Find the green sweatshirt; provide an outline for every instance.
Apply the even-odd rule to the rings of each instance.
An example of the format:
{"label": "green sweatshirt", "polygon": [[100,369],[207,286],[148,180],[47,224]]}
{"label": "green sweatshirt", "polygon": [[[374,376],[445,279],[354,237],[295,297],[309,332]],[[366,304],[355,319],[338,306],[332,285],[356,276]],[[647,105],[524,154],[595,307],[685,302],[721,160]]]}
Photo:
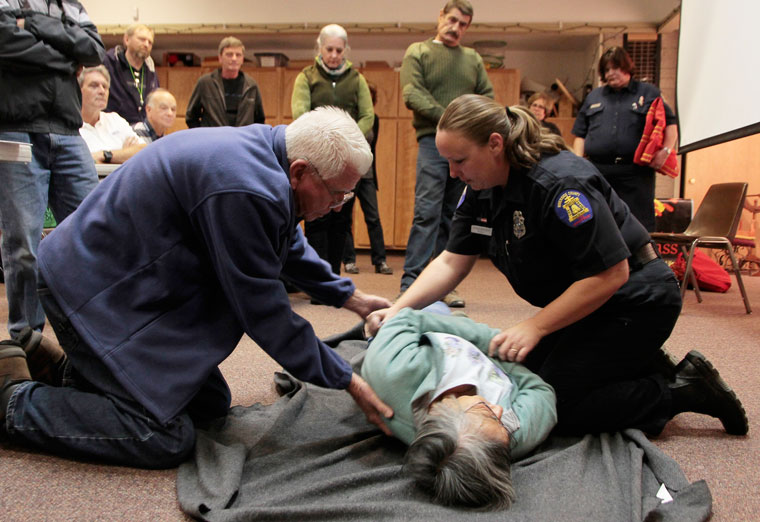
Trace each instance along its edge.
{"label": "green sweatshirt", "polygon": [[[394,416],[386,422],[396,437],[408,444],[413,441],[416,431],[411,404],[417,399],[435,390],[442,376],[444,356],[440,347],[430,343],[430,338],[421,339],[426,332],[438,332],[455,335],[466,339],[487,355],[489,341],[499,331],[466,318],[418,311],[406,307],[384,325],[370,344],[360,373],[381,399],[394,410]],[[499,405],[506,409],[512,409],[520,421],[520,428],[511,435],[511,455],[516,459],[524,456],[545,440],[557,421],[556,398],[552,387],[535,374],[520,364],[491,358],[511,379],[513,386],[510,395],[502,400]]]}
{"label": "green sweatshirt", "polygon": [[461,46],[448,47],[441,43],[436,43],[432,38],[425,41],[410,44],[403,59],[400,75],[400,81],[405,104],[413,113],[413,125],[417,131],[417,139],[426,135],[435,134],[438,122],[448,104],[462,94],[479,94],[494,98],[493,89],[480,56],[473,49]]}

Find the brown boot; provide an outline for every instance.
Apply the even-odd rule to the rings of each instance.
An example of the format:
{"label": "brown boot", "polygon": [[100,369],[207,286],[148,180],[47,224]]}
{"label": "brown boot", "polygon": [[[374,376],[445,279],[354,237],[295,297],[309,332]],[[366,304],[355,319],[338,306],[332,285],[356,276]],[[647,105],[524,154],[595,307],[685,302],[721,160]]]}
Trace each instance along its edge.
{"label": "brown boot", "polygon": [[0,345],[0,422],[4,421],[9,400],[16,386],[22,382],[31,380],[26,361],[26,357],[23,349],[12,341],[3,341]]}
{"label": "brown boot", "polygon": [[24,327],[15,340],[25,351],[29,370],[33,380],[54,386],[61,386],[63,369],[66,360],[66,356],[62,348],[55,342],[29,327]]}

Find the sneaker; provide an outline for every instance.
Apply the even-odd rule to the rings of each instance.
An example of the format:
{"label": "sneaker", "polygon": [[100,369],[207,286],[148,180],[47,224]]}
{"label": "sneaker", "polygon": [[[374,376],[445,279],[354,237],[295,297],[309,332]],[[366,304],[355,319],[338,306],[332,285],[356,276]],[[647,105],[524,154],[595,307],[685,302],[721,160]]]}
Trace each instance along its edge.
{"label": "sneaker", "polygon": [[443,300],[445,304],[452,308],[465,308],[465,302],[463,298],[458,294],[456,290],[453,290],[445,296]]}
{"label": "sneaker", "polygon": [[54,386],[61,386],[63,370],[66,359],[65,352],[57,343],[45,337],[40,333],[27,326],[19,334],[15,341],[25,352],[29,370],[33,380]]}
{"label": "sneaker", "polygon": [[393,274],[393,269],[384,261],[374,266],[376,267],[375,268],[375,272],[378,273],[382,274],[389,275]]}
{"label": "sneaker", "polygon": [[345,263],[344,266],[344,271],[345,273],[354,274],[359,274],[360,272],[359,268],[358,267],[355,263]]}

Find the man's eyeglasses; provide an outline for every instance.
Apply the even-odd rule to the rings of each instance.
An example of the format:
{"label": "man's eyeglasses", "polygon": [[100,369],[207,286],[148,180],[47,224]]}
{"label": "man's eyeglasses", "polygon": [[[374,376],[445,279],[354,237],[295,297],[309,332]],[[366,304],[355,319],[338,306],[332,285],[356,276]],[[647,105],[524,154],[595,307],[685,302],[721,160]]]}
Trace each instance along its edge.
{"label": "man's eyeglasses", "polygon": [[326,183],[319,173],[315,166],[307,160],[312,170],[312,172],[320,181],[330,195],[333,201],[329,206],[330,209],[335,209],[340,207],[345,204],[354,197],[355,193],[352,191],[340,191],[332,190]]}

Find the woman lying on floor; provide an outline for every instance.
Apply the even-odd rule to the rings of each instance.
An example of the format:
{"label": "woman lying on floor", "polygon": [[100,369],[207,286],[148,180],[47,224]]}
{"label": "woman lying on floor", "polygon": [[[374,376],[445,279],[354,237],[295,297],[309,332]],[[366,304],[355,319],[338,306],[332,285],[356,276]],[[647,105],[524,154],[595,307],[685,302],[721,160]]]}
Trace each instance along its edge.
{"label": "woman lying on floor", "polygon": [[498,331],[469,319],[414,310],[407,308],[397,314],[381,328],[370,343],[361,370],[362,375],[382,400],[394,410],[394,416],[385,422],[396,437],[410,445],[403,468],[439,502],[494,509],[508,507],[515,497],[510,474],[510,459],[523,457],[545,440],[557,420],[554,390],[539,377],[519,363],[498,360],[487,356],[489,344]]}

